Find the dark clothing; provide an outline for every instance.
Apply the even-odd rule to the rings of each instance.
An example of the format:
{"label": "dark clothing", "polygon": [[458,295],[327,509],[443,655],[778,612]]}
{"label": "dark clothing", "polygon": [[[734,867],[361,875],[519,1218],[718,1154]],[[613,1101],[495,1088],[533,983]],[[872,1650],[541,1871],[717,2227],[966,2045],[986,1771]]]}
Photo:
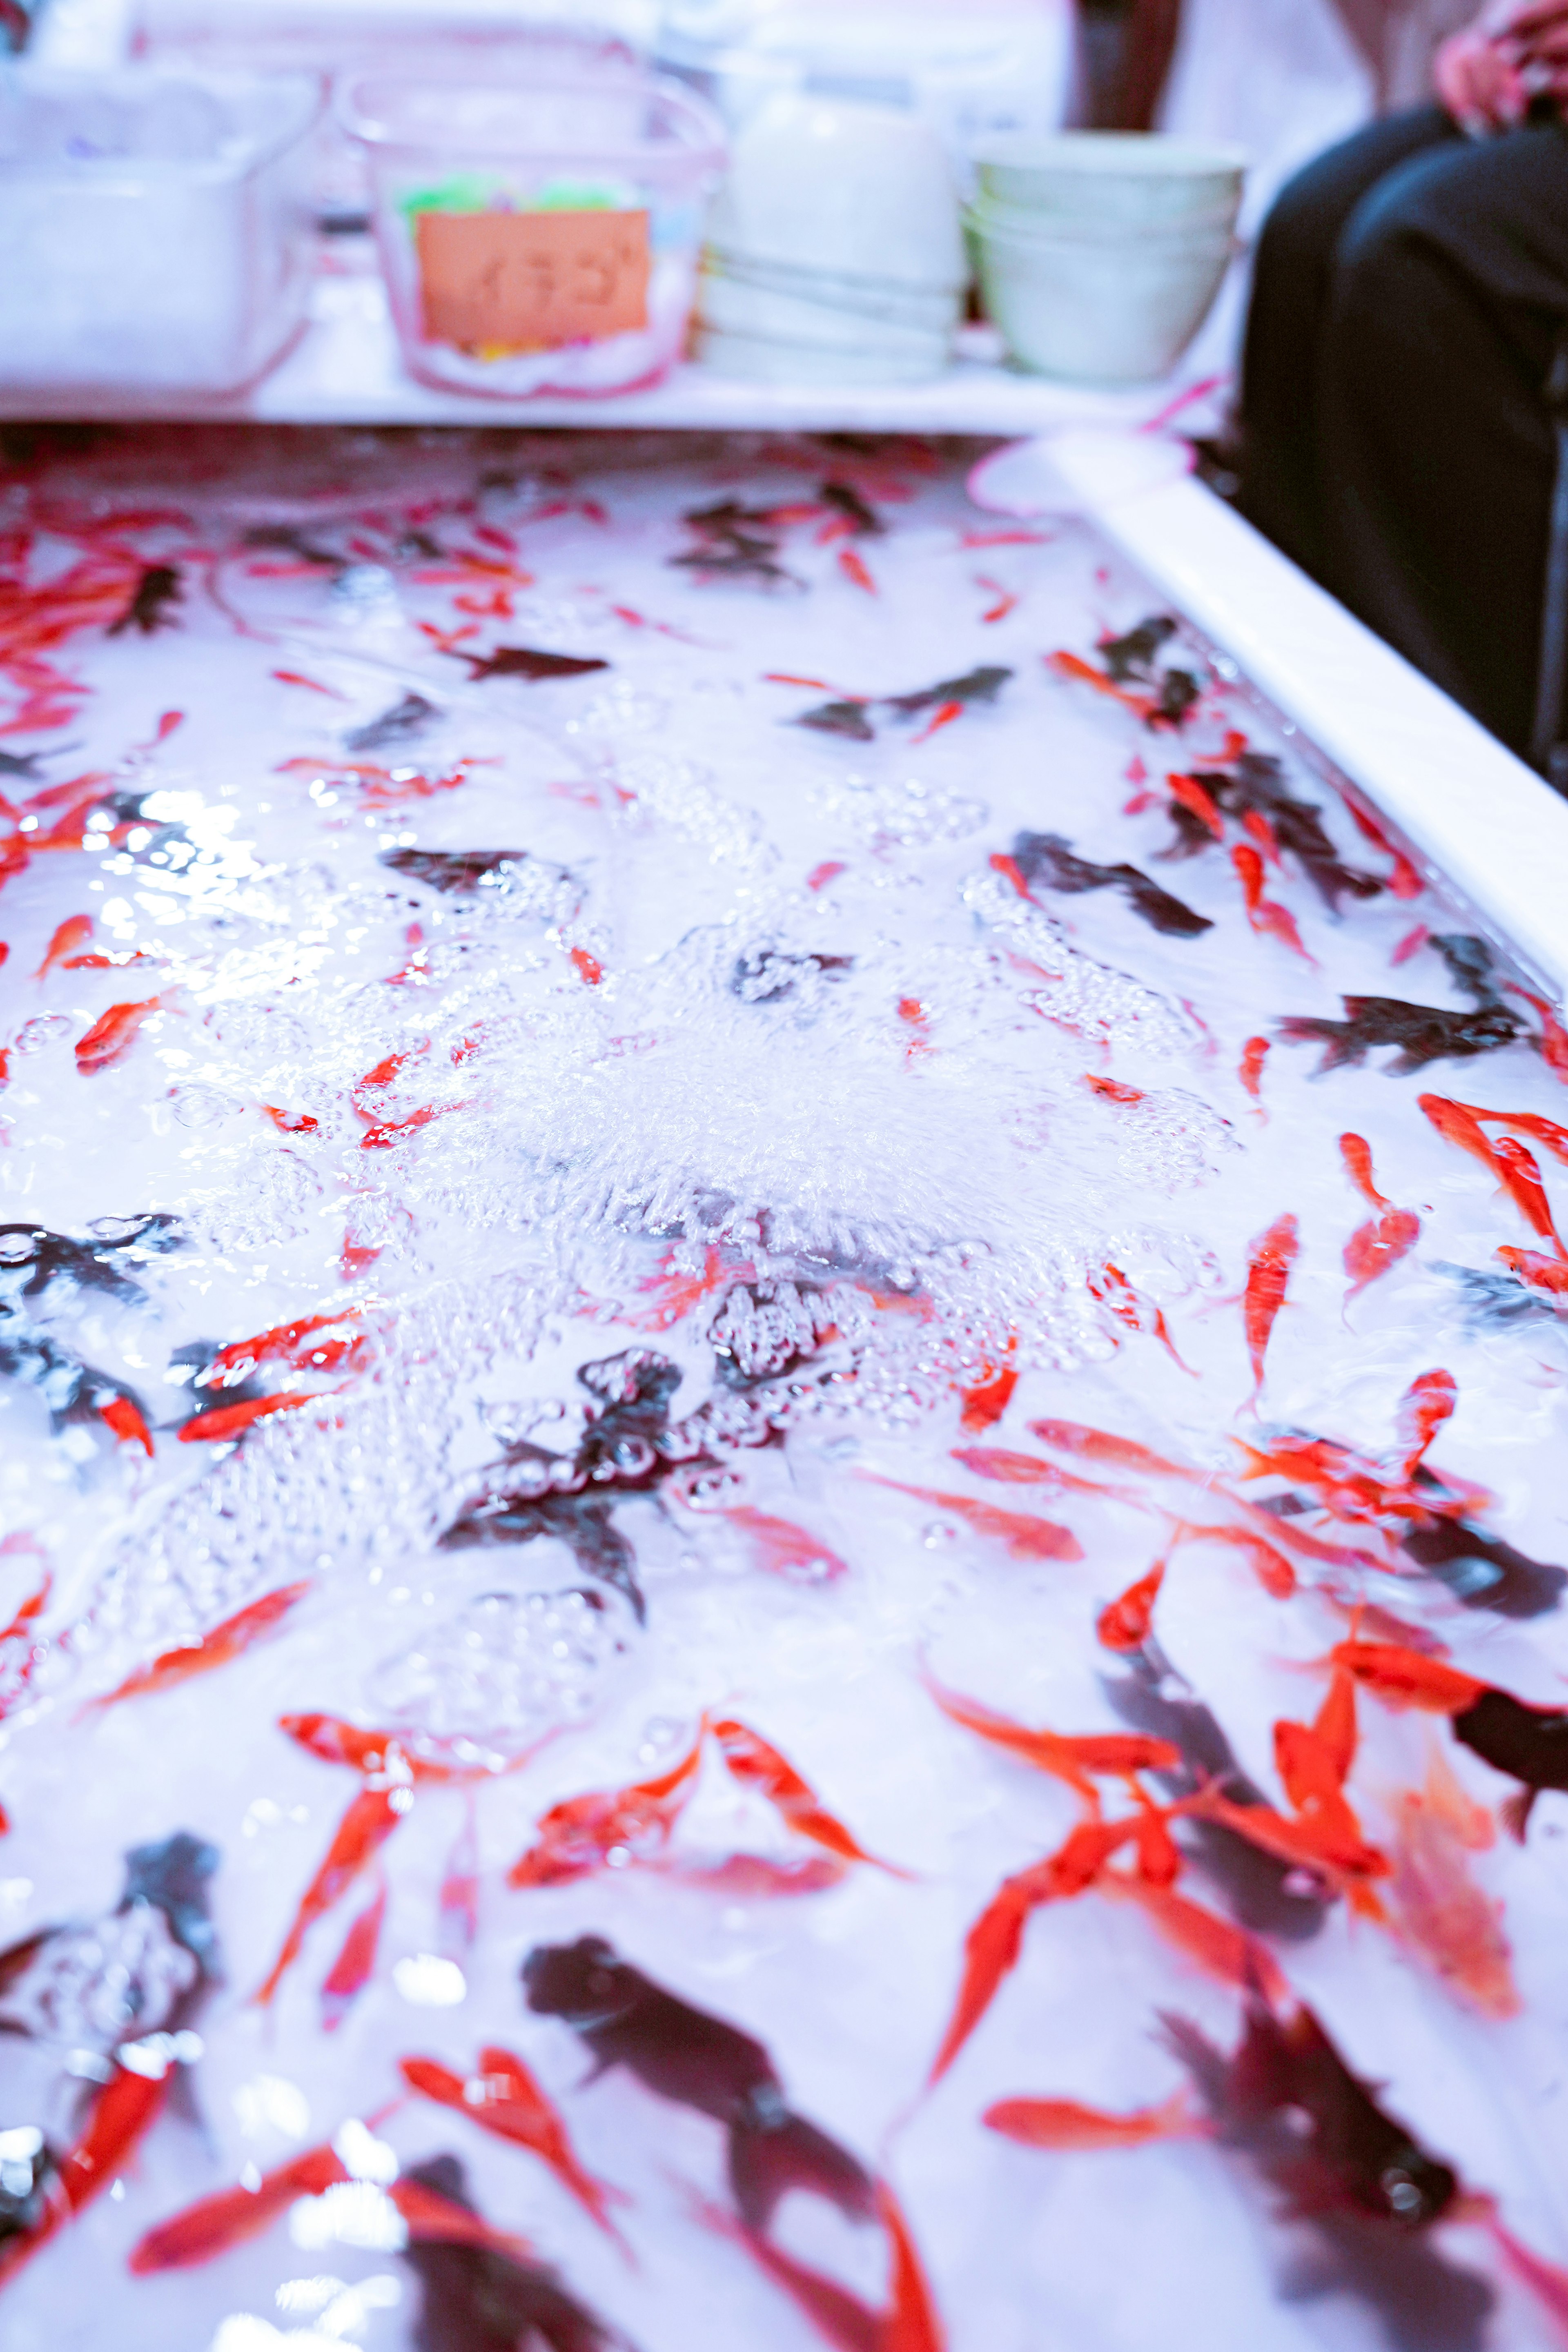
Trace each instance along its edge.
{"label": "dark clothing", "polygon": [[1243,370],[1244,512],[1277,544],[1519,753],[1527,751],[1533,715],[1555,445],[1543,391],[1557,339],[1568,320],[1568,131],[1554,121],[1472,142],[1436,106],[1378,122],[1312,163],[1281,192],[1260,237]]}

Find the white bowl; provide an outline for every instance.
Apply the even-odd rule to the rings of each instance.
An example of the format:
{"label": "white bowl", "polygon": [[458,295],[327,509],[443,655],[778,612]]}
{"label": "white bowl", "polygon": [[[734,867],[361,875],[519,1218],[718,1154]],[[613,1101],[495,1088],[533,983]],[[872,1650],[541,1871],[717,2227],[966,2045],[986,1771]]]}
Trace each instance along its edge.
{"label": "white bowl", "polygon": [[1233,221],[1239,204],[1247,157],[1241,148],[1161,134],[1078,131],[1052,135],[1008,134],[989,138],[977,145],[973,157],[981,197],[1045,214],[1142,226],[1222,210],[1228,205]]}
{"label": "white bowl", "polygon": [[946,156],[933,131],[914,113],[835,98],[785,95],[773,98],[736,138],[728,178],[711,210],[693,342],[696,356],[723,372],[775,381],[911,382],[939,373],[948,361],[966,273],[956,200]]}
{"label": "white bowl", "polygon": [[1030,372],[1084,384],[1114,385],[1156,381],[1168,374],[1203,322],[1223,281],[1235,242],[1223,226],[1107,235],[1091,225],[1041,225],[1025,232],[977,210],[969,218],[987,313],[1001,331],[1015,362]]}

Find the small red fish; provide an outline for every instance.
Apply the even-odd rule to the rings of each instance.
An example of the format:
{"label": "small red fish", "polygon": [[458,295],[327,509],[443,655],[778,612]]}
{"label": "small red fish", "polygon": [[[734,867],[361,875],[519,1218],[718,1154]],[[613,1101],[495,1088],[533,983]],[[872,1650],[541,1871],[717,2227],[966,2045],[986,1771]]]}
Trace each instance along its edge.
{"label": "small red fish", "polygon": [[593,1791],[558,1803],[539,1819],[535,1841],[506,1874],[511,1887],[564,1885],[604,1866],[613,1851],[633,1859],[667,1845],[701,1762],[704,1726],[700,1726],[692,1748],[665,1773],[616,1791]]}
{"label": "small red fish", "polygon": [[258,1421],[273,1413],[322,1402],[320,1395],[308,1391],[276,1394],[205,1411],[182,1425],[177,1433],[180,1443],[226,1442],[241,1433]]}
{"label": "small red fish", "polygon": [[1523,1284],[1552,1297],[1568,1298],[1568,1265],[1559,1259],[1510,1245],[1502,1245],[1494,1253]]}
{"label": "small red fish", "polygon": [[1086,1285],[1091,1295],[1107,1305],[1114,1317],[1129,1328],[1142,1335],[1147,1329],[1157,1339],[1181,1370],[1195,1377],[1178,1354],[1163,1310],[1143,1300],[1119,1268],[1108,1261],[1097,1276],[1091,1273]]}
{"label": "small red fish", "polygon": [[1286,1213],[1250,1244],[1247,1275],[1243,1298],[1243,1317],[1247,1344],[1254,1377],[1254,1399],[1261,1392],[1264,1378],[1264,1362],[1273,1327],[1286,1298],[1290,1272],[1299,1254],[1299,1226],[1296,1215]]}
{"label": "small red fish", "polygon": [[1260,1082],[1264,1061],[1270,1049],[1269,1040],[1257,1034],[1246,1041],[1238,1068],[1238,1079],[1243,1088],[1255,1102],[1260,1101]]}
{"label": "small red fish", "polygon": [[1363,836],[1394,860],[1394,870],[1385,886],[1396,899],[1409,900],[1420,896],[1425,887],[1414,865],[1376,819],[1352,798],[1346,796],[1345,804],[1357,828]]}
{"label": "small red fish", "polygon": [[41,981],[51,969],[78,952],[93,935],[94,924],[91,915],[82,914],[66,919],[56,929],[43,960],[34,976]]}
{"label": "small red fish", "polygon": [[150,1459],[154,1452],[152,1435],[138,1407],[130,1397],[122,1394],[113,1397],[107,1402],[97,1407],[99,1416],[120,1441],[141,1444]]}
{"label": "small red fish", "polygon": [[1537,1235],[1552,1241],[1560,1257],[1568,1258],[1568,1255],[1556,1230],[1537,1163],[1532,1154],[1511,1136],[1500,1137],[1493,1148],[1495,1160],[1504,1187]]}
{"label": "small red fish", "polygon": [[1542,1057],[1557,1076],[1568,1083],[1568,1033],[1558,1020],[1552,1005],[1548,1001],[1513,982],[1504,982],[1505,987],[1529,1003],[1536,1012],[1542,1022],[1542,1031],[1535,1042]]}
{"label": "small red fish", "polygon": [[597,986],[603,979],[603,969],[598,960],[584,948],[578,945],[571,950],[569,959],[579,978],[588,986]]}
{"label": "small red fish", "polygon": [[1120,1654],[1142,1651],[1152,1634],[1153,1608],[1163,1582],[1167,1563],[1163,1559],[1099,1613],[1096,1622],[1097,1637],[1103,1646]]}
{"label": "small red fish", "polygon": [[17,2231],[0,2242],[0,2283],[4,2282],[128,2168],[140,2142],[159,2114],[170,2089],[172,2067],[153,2075],[118,2067],[95,2099],[84,2131],[59,2165],[53,2196],[31,2227]]}
{"label": "small red fish", "polygon": [[1452,1415],[1458,1401],[1458,1386],[1451,1373],[1438,1367],[1415,1378],[1401,1401],[1396,1416],[1396,1431],[1402,1453],[1398,1476],[1408,1485],[1439,1430]]}
{"label": "small red fish", "polygon": [[137,1669],[112,1691],[89,1703],[82,1715],[99,1713],[124,1700],[159,1694],[229,1662],[275,1628],[312,1588],[308,1579],[277,1590],[236,1613],[197,1641],[165,1651],[145,1666]]}
{"label": "small red fish", "polygon": [[1017,1384],[1018,1372],[1005,1363],[994,1369],[987,1367],[987,1376],[961,1391],[962,1407],[960,1427],[967,1433],[979,1434],[991,1428],[1003,1418]]}
{"label": "small red fish", "polygon": [[1495,1906],[1470,1874],[1468,1855],[1496,1835],[1490,1811],[1469,1803],[1447,1763],[1434,1750],[1424,1790],[1401,1791],[1394,1807],[1394,1874],[1389,1890],[1395,1930],[1460,1998],[1485,2015],[1503,2019],[1518,2014],[1522,2004],[1512,1973],[1510,1949]]}
{"label": "small red fish", "polygon": [[1069,1529],[1034,1516],[1005,1511],[967,1496],[947,1491],[919,1488],[868,1473],[862,1473],[869,1481],[913,1496],[964,1521],[976,1534],[1001,1541],[1014,1559],[1054,1559],[1071,1561],[1083,1558],[1081,1546]]}
{"label": "small red fish", "polygon": [[714,1719],[709,1727],[732,1776],[743,1785],[755,1788],[774,1805],[787,1827],[845,1861],[868,1864],[900,1879],[910,1874],[866,1852],[845,1826],[821,1805],[816,1792],[782,1754],[752,1729],[733,1718]]}
{"label": "small red fish", "polygon": [[1254,807],[1245,810],[1242,819],[1244,829],[1265,859],[1278,866],[1282,863],[1279,842],[1272,825],[1261,811]]}
{"label": "small red fish", "polygon": [[317,1335],[330,1331],[341,1333],[362,1317],[363,1307],[352,1307],[292,1320],[224,1346],[203,1370],[197,1386],[221,1386],[245,1379],[261,1363],[281,1361],[298,1370],[323,1370],[340,1365],[363,1345],[363,1339],[350,1328],[347,1336],[321,1340]]}
{"label": "small red fish", "polygon": [[75,1055],[78,1070],[89,1075],[114,1064],[130,1049],[142,1023],[167,1003],[167,995],[134,1003],[123,1003],[110,1007],[76,1043]]}
{"label": "small red fish", "polygon": [[994,2102],[980,2119],[989,2128],[1025,2146],[1064,2151],[1083,2152],[1138,2147],[1158,2140],[1208,2136],[1208,2126],[1192,2113],[1183,2089],[1160,2105],[1117,2115],[1071,2100],[1020,2097]]}
{"label": "small red fish", "polygon": [[1244,1552],[1259,1584],[1273,1600],[1290,1599],[1298,1587],[1294,1568],[1277,1545],[1254,1528],[1234,1526],[1198,1526],[1182,1522],[1172,1527],[1172,1546],[1197,1540],[1218,1543]]}
{"label": "small red fish", "polygon": [[1046,1486],[1059,1488],[1068,1482],[1055,1465],[1028,1454],[996,1447],[968,1447],[954,1450],[952,1457],[975,1475],[1003,1483]]}
{"label": "small red fish", "polygon": [[320,1995],[321,2028],[325,2034],[338,2030],[357,1998],[373,1975],[388,1899],[388,1888],[384,1876],[371,1902],[352,1923],[334,1964],[321,1984]]}
{"label": "small red fish", "polygon": [[1431,936],[1428,927],[1424,923],[1419,923],[1405,935],[1391,952],[1389,960],[1391,965],[1397,966],[1407,961],[1424,946]]}
{"label": "small red fish", "polygon": [[1051,1900],[1076,1898],[1095,1884],[1113,1853],[1133,1834],[1137,1823],[1131,1820],[1111,1822],[1092,1819],[1079,1823],[1054,1855],[1006,1880],[967,1933],[964,1967],[953,2011],[926,2081],[928,2090],[942,2078],[985,2015],[1002,1982],[1021,1956],[1024,1929],[1032,1912]]}
{"label": "small red fish", "polygon": [[1417,1106],[1445,1141],[1468,1153],[1500,1181],[1501,1172],[1491,1140],[1486,1136],[1474,1112],[1468,1107],[1450,1099],[1425,1093],[1417,1097]]}
{"label": "small red fish", "polygon": [[[943,1687],[928,1672],[923,1677],[927,1690],[942,1711],[952,1720],[1035,1767],[1064,1781],[1089,1804],[1098,1807],[1100,1800],[1093,1775],[1126,1780],[1141,1770],[1171,1770],[1180,1765],[1180,1751],[1172,1743],[1145,1734],[1119,1732],[1068,1736],[1023,1726],[976,1701]],[[1120,1825],[1130,1838],[1136,1832],[1138,1822],[1131,1819]]]}
{"label": "small red fish", "polygon": [[1225,835],[1224,819],[1211,794],[1196,777],[1186,774],[1168,773],[1166,782],[1171,797],[1193,814],[1208,831],[1216,842],[1223,842]]}
{"label": "small red fish", "polygon": [[1348,1132],[1339,1139],[1341,1153],[1352,1183],[1381,1214],[1360,1226],[1344,1247],[1342,1263],[1352,1284],[1346,1299],[1352,1298],[1402,1259],[1420,1236],[1421,1220],[1413,1213],[1394,1208],[1375,1188],[1371,1150],[1363,1138]]}
{"label": "small red fish", "polygon": [[984,576],[977,576],[975,583],[997,600],[981,614],[983,623],[997,623],[1006,618],[1016,607],[1020,600],[1018,594],[1005,588],[1001,583]]}
{"label": "small red fish", "polygon": [[1479,1122],[1503,1125],[1516,1129],[1542,1144],[1562,1164],[1568,1165],[1568,1128],[1542,1115],[1489,1110],[1474,1105],[1462,1106]]}
{"label": "small red fish", "polygon": [[536,2153],[602,2229],[620,2240],[608,2209],[612,2199],[621,2202],[624,2194],[592,2177],[577,2158],[563,2118],[521,2059],[500,2046],[481,2048],[477,2072],[466,2079],[433,2060],[416,2057],[399,2060],[399,2071],[411,2090],[468,2116],[480,2129]]}
{"label": "small red fish", "polygon": [[1095,1892],[1105,1898],[1135,1902],[1168,1945],[1219,1983],[1245,1992],[1260,1987],[1268,2000],[1278,2003],[1289,1990],[1284,1975],[1263,1941],[1171,1887],[1152,1885],[1140,1875],[1108,1867],[1096,1881]]}
{"label": "small red fish", "polygon": [[828,860],[817,865],[806,878],[805,887],[814,892],[818,891],[847,869],[843,861]]}
{"label": "small red fish", "polygon": [[1145,1090],[1095,1073],[1085,1073],[1082,1082],[1100,1097],[1125,1106],[1131,1106],[1147,1098]]}
{"label": "small red fish", "polygon": [[136,2275],[201,2265],[233,2246],[262,2233],[300,2198],[321,2195],[329,2188],[350,2179],[348,2170],[329,2145],[311,2149],[263,2177],[255,2189],[234,2188],[200,2200],[143,2234],[128,2257],[128,2267]]}
{"label": "small red fish", "polygon": [[1247,917],[1255,933],[1278,940],[1310,963],[1317,962],[1303,945],[1295,920],[1287,908],[1263,896],[1264,863],[1257,848],[1247,843],[1234,845],[1230,858],[1242,885]]}
{"label": "small red fish", "polygon": [[1087,685],[1097,693],[1118,703],[1142,720],[1148,719],[1152,705],[1151,697],[1133,693],[1115,684],[1105,673],[1069,651],[1058,650],[1045,656],[1047,667],[1067,681]]}
{"label": "small red fish", "polygon": [[848,1564],[817,1538],[793,1523],[747,1506],[728,1507],[721,1513],[726,1523],[736,1528],[747,1541],[757,1567],[801,1582],[826,1583],[848,1572]]}
{"label": "small red fish", "polygon": [[839,569],[851,583],[865,592],[873,594],[879,593],[877,584],[866,563],[854,549],[846,548],[839,551],[837,560]]}
{"label": "small red fish", "polygon": [[289,670],[275,669],[269,674],[276,681],[308,689],[326,697],[341,700],[349,699],[337,689],[323,684],[306,675]]}
{"label": "small red fish", "polygon": [[258,2006],[268,2006],[288,1970],[300,1953],[310,1927],[339,1901],[347,1889],[374,1859],[412,1803],[412,1790],[403,1783],[363,1788],[347,1808],[327,1853],[302,1895],[276,1961],[254,1997]]}
{"label": "small red fish", "polygon": [[1031,1434],[1046,1444],[1094,1463],[1100,1463],[1146,1476],[1194,1479],[1196,1473],[1171,1462],[1139,1443],[1084,1425],[1059,1420],[1039,1420],[1026,1424]]}

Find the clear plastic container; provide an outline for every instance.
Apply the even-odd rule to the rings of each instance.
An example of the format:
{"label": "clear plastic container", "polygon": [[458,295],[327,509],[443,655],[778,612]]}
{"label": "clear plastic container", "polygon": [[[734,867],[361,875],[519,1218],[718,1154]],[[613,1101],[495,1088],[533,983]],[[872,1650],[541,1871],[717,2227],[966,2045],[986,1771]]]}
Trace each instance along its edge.
{"label": "clear plastic container", "polygon": [[[563,0],[134,0],[132,54],[153,62],[230,71],[314,71],[327,79],[335,97],[353,77],[374,72],[412,80],[432,75],[482,83],[519,83],[646,74],[637,40],[646,25],[648,0],[576,0],[567,21]],[[342,230],[369,216],[370,200],[363,151],[347,137],[331,110],[317,130],[315,197],[324,226]]]}
{"label": "clear plastic container", "polygon": [[369,155],[375,228],[397,334],[409,372],[428,383],[508,397],[543,392],[591,394],[622,391],[658,379],[681,352],[691,310],[707,205],[725,160],[718,120],[688,91],[667,82],[568,81],[514,87],[371,75],[352,81],[342,100],[342,121]]}
{"label": "clear plastic container", "polygon": [[310,77],[235,77],[135,68],[69,73],[23,65],[0,73],[0,390],[76,394],[89,414],[183,393],[221,394],[244,389],[277,361],[303,324],[313,267],[312,226],[303,187],[305,143],[323,103],[320,82]]}

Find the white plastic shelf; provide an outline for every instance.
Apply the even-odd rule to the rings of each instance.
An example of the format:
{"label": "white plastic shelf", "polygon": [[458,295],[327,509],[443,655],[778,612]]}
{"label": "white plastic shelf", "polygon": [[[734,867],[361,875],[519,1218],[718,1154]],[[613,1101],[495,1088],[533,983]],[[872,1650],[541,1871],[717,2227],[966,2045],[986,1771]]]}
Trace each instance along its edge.
{"label": "white plastic shelf", "polygon": [[[1116,392],[1078,388],[1017,373],[990,356],[996,342],[991,329],[967,330],[959,362],[935,381],[910,386],[761,384],[731,379],[688,363],[647,390],[602,397],[544,395],[510,401],[436,390],[414,382],[402,367],[381,279],[368,271],[321,274],[314,289],[310,320],[301,338],[278,366],[243,395],[216,399],[176,394],[86,400],[70,394],[0,394],[0,416],[37,418],[92,416],[255,421],[275,424],[389,425],[468,425],[731,430],[901,431],[1007,437],[1045,433],[1067,425],[1138,426],[1179,399],[1186,378]],[[1182,412],[1199,427],[1212,414],[1205,401]]]}

